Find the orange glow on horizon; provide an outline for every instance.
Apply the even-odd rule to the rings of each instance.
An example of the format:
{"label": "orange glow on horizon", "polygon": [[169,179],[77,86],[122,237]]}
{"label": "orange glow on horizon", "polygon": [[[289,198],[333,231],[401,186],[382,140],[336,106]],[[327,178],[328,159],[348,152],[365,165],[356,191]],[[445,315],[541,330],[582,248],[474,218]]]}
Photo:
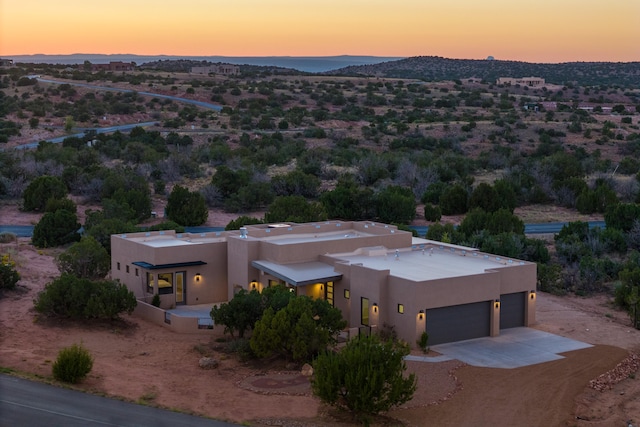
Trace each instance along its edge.
{"label": "orange glow on horizon", "polygon": [[404,57],[421,55],[454,58],[483,59],[490,55],[498,59],[539,62],[598,61],[640,61],[640,2],[636,0],[570,0],[521,3],[510,0],[436,0],[429,2],[414,0],[399,0],[393,3],[386,0],[308,0],[304,2],[289,0],[238,0],[222,3],[206,0],[154,0],[96,2],[83,0],[60,0],[53,2],[38,0],[5,0],[0,5],[0,57],[37,53],[52,54],[88,53],[197,56],[307,56],[360,55]]}

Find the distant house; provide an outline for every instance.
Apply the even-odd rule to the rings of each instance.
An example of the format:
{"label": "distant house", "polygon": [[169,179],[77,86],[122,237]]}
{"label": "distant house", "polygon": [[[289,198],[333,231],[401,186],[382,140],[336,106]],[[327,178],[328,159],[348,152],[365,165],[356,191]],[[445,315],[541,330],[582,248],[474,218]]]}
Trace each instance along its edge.
{"label": "distant house", "polygon": [[512,78],[510,77],[501,77],[497,79],[497,85],[520,85],[530,87],[537,87],[545,85],[545,78],[535,77]]}
{"label": "distant house", "polygon": [[240,72],[240,67],[235,65],[227,64],[213,64],[215,65],[206,66],[192,67],[191,72],[193,74],[198,74],[207,75],[211,74],[232,75],[238,75]]}
{"label": "distant house", "polygon": [[132,71],[135,67],[135,63],[126,63],[119,61],[112,61],[107,64],[92,64],[91,67],[92,71]]}
{"label": "distant house", "polygon": [[0,66],[3,67],[10,67],[14,65],[14,63],[12,59],[4,59],[0,58]]}
{"label": "distant house", "polygon": [[[423,332],[429,333],[429,343],[434,344],[497,335],[505,328],[528,326],[535,321],[536,281],[536,264],[481,252],[476,249],[416,238],[392,225],[370,222],[328,221],[302,224],[291,223],[249,225],[238,231],[202,233],[177,233],[173,231],[130,233],[111,236],[112,260],[111,276],[126,285],[141,302],[149,302],[158,294],[163,309],[181,305],[213,304],[228,301],[241,289],[261,291],[268,286],[283,285],[296,294],[324,300],[341,311],[347,321],[349,336],[380,330],[385,324],[395,328],[398,337],[413,345]],[[135,313],[150,309],[150,305],[141,303]]]}

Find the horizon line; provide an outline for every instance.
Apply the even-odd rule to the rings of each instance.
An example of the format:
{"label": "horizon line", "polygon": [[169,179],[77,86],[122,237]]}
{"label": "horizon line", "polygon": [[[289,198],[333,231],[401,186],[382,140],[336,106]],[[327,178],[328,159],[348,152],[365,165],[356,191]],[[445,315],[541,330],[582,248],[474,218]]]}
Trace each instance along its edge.
{"label": "horizon line", "polygon": [[539,62],[524,60],[496,58],[490,55],[484,58],[458,58],[435,55],[389,56],[361,54],[312,55],[250,55],[238,56],[215,54],[207,54],[199,55],[189,54],[185,55],[179,54],[148,54],[126,53],[33,53],[29,54],[0,54],[0,58],[21,57],[49,56],[53,57],[76,56],[116,56],[161,57],[192,58],[218,57],[225,58],[320,58],[361,57],[378,58],[385,58],[404,59],[425,57],[430,58],[438,58],[452,60],[514,62],[533,64],[556,64],[579,63],[635,63],[640,62],[640,59],[634,61],[614,60],[572,60],[548,62]]}

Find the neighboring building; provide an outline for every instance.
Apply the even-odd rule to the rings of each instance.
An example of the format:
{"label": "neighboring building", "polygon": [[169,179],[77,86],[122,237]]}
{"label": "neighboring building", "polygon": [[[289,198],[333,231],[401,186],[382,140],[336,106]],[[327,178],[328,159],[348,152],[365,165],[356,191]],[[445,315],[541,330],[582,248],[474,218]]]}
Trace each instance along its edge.
{"label": "neighboring building", "polygon": [[535,320],[536,264],[482,253],[474,249],[412,237],[411,233],[399,230],[394,226],[370,222],[327,221],[307,224],[270,224],[252,225],[238,231],[191,234],[168,231],[111,235],[112,259],[112,278],[120,280],[141,300],[149,302],[154,294],[160,294],[163,308],[183,304],[221,303],[230,300],[239,289],[248,290],[283,284],[297,294],[324,299],[342,311],[351,335],[380,329],[385,325],[393,326],[399,337],[413,345],[425,330],[431,344],[498,335],[501,329],[531,325]]}
{"label": "neighboring building", "polygon": [[517,78],[505,77],[501,77],[497,79],[497,85],[519,85],[531,87],[545,86],[545,79],[538,77],[529,77]]}
{"label": "neighboring building", "polygon": [[4,59],[0,58],[0,66],[3,67],[11,67],[14,65],[14,61],[11,59]]}
{"label": "neighboring building", "polygon": [[91,64],[92,71],[116,71],[114,72],[123,71],[132,71],[135,67],[135,63],[126,63],[119,61],[112,61],[107,64]]}
{"label": "neighboring building", "polygon": [[198,74],[207,75],[211,74],[232,75],[236,75],[240,74],[240,67],[235,65],[225,64],[213,64],[215,65],[206,66],[192,67],[191,72],[193,74]]}

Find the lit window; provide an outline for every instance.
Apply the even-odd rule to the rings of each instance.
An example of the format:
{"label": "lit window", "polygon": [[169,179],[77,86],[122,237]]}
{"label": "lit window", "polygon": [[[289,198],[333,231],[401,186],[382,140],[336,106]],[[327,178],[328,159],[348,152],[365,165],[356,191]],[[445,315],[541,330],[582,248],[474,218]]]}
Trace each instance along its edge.
{"label": "lit window", "polygon": [[404,314],[404,305],[402,304],[398,304],[397,308],[398,312],[398,313],[403,314]]}
{"label": "lit window", "polygon": [[350,291],[347,289],[345,289],[344,292],[344,297],[345,299],[349,299],[350,297]]}

